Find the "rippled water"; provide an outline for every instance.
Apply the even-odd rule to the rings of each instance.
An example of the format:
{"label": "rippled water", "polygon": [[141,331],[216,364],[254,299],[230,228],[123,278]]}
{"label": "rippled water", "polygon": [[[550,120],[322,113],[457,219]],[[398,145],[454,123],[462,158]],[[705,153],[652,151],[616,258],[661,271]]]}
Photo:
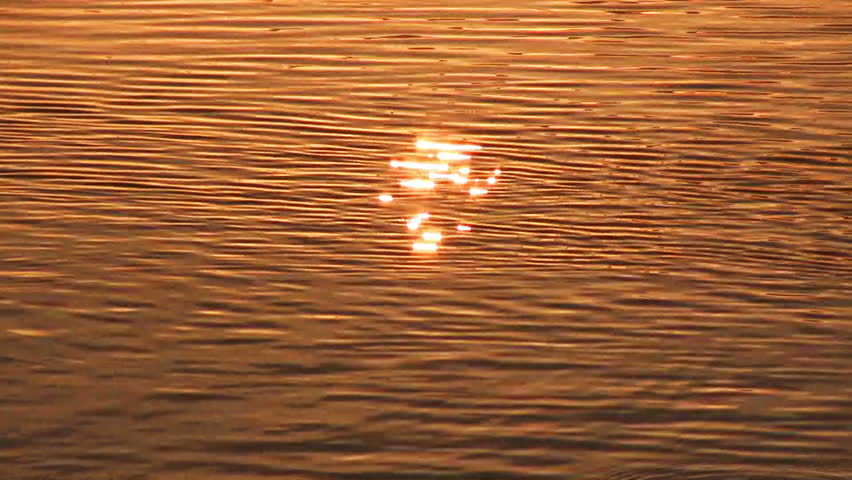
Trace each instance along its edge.
{"label": "rippled water", "polygon": [[[838,0],[576,1],[101,1],[10,0],[0,6],[0,478],[11,480],[257,478],[352,479],[842,479],[852,472],[852,275],[850,221],[852,215],[850,3]],[[376,198],[400,180],[388,161],[410,154],[418,138],[479,144],[470,169],[501,169],[500,181],[478,198],[436,189],[385,203]],[[445,233],[437,252],[413,252],[406,216],[429,210]]]}

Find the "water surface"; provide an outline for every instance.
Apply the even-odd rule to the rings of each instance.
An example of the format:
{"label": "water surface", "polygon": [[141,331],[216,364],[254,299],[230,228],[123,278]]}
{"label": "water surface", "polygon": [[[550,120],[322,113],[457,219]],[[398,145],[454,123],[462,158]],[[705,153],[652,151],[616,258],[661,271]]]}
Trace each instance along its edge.
{"label": "water surface", "polygon": [[[576,1],[100,1],[10,1],[0,6],[0,471],[10,480],[239,478],[370,479],[838,479],[852,472],[852,392],[850,86],[852,7],[840,0]],[[500,167],[500,180],[481,198],[439,190],[384,203],[377,198],[400,180],[389,161],[411,153],[418,137],[480,145],[470,167],[481,175]],[[414,252],[405,219],[428,210],[444,233],[438,252]]]}

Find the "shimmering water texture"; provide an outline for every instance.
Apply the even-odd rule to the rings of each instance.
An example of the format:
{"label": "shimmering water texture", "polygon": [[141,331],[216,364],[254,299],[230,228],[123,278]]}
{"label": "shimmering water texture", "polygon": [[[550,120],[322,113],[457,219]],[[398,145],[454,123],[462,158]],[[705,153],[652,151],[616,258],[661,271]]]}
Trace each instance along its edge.
{"label": "shimmering water texture", "polygon": [[[502,172],[499,167],[490,171],[481,178],[476,177],[473,168],[473,153],[481,150],[482,146],[468,143],[452,143],[418,139],[413,152],[404,154],[391,160],[392,177],[399,177],[398,183],[401,190],[394,194],[380,193],[377,199],[382,203],[402,203],[401,208],[406,214],[402,221],[414,237],[411,245],[414,252],[427,253],[436,253],[440,245],[447,237],[448,226],[452,226],[452,232],[465,233],[473,231],[467,213],[470,209],[469,202],[477,200],[488,193],[488,188],[495,185]],[[435,205],[442,212],[440,216],[430,212]]]}
{"label": "shimmering water texture", "polygon": [[0,2],[0,480],[850,480],[852,466],[852,2],[835,0],[4,0]]}

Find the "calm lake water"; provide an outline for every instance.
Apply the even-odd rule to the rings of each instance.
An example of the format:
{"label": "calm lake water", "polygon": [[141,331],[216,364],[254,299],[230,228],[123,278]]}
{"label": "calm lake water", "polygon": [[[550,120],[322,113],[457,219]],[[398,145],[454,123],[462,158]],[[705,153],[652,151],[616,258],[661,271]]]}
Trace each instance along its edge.
{"label": "calm lake water", "polygon": [[[852,475],[852,158],[852,4],[839,0],[644,0],[106,1],[6,0],[0,10],[0,478],[10,480],[229,479],[840,480]],[[416,140],[473,144],[469,184],[403,192],[404,169],[388,162],[429,157],[415,152]],[[443,237],[435,252],[411,250],[419,232],[405,226],[417,214]],[[488,194],[470,196],[468,186],[487,186]]]}

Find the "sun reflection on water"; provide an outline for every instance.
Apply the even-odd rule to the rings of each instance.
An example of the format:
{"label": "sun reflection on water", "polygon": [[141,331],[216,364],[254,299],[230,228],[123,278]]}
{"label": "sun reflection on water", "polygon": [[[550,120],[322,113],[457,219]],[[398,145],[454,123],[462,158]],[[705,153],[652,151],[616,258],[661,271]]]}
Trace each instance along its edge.
{"label": "sun reflection on water", "polygon": [[502,172],[498,167],[480,178],[475,176],[473,153],[483,149],[480,145],[418,138],[415,143],[414,150],[400,155],[389,162],[390,174],[398,188],[395,193],[382,192],[377,199],[384,204],[393,204],[404,211],[403,223],[413,237],[411,247],[415,253],[436,253],[447,238],[444,230],[450,230],[460,235],[473,231],[472,225],[462,220],[470,205],[489,193],[488,187],[494,186]]}

